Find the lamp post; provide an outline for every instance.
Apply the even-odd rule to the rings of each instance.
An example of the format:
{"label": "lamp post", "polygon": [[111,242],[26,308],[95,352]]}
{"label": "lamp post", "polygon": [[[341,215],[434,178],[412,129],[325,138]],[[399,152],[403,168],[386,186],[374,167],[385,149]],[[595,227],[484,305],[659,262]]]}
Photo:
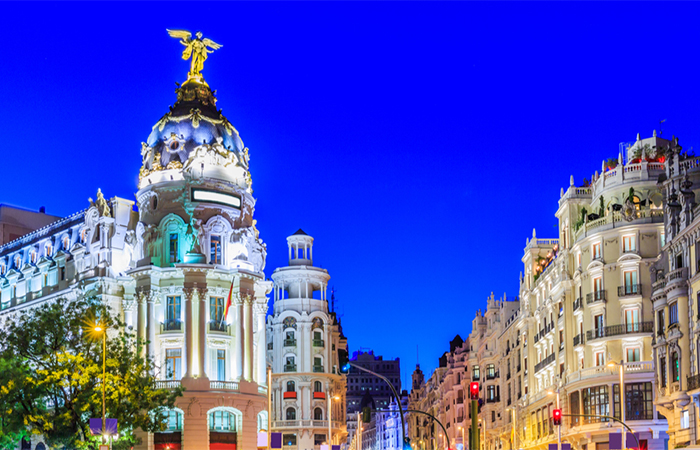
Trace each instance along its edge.
{"label": "lamp post", "polygon": [[332,448],[332,430],[331,426],[332,416],[332,404],[331,400],[340,400],[340,397],[336,395],[331,398],[331,396],[329,392],[327,404],[328,414],[328,436],[329,450],[333,449]]}
{"label": "lamp post", "polygon": [[[624,424],[625,420],[625,411],[626,403],[624,385],[624,360],[619,363],[612,361],[608,363],[608,367],[613,367],[618,364],[619,368],[620,382],[620,386],[619,393],[620,391],[621,419],[621,423]],[[622,427],[621,444],[623,449],[627,448],[626,447],[626,431],[624,425]]]}
{"label": "lamp post", "polygon": [[99,325],[94,327],[94,331],[98,333],[102,333],[103,349],[103,362],[102,385],[102,440],[103,444],[105,443],[106,433],[106,329]]}

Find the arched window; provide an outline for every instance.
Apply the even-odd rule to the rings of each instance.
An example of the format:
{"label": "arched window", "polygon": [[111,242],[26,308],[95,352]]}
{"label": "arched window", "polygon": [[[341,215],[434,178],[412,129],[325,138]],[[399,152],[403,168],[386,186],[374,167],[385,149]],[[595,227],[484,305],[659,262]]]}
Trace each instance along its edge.
{"label": "arched window", "polygon": [[294,408],[290,407],[286,409],[286,420],[296,420],[296,411]]}
{"label": "arched window", "polygon": [[319,381],[315,381],[314,384],[314,392],[323,392],[322,385],[323,384]]}
{"label": "arched window", "polygon": [[293,381],[288,381],[287,384],[287,392],[294,392],[295,390],[295,382]]}
{"label": "arched window", "polygon": [[321,408],[318,407],[314,409],[314,420],[323,420],[323,412]]}
{"label": "arched window", "polygon": [[260,411],[257,416],[258,428],[258,432],[263,431],[267,431],[268,429],[268,420],[267,411]]}
{"label": "arched window", "polygon": [[177,431],[182,430],[182,415],[179,411],[171,410],[166,413],[166,429],[169,431]]}
{"label": "arched window", "polygon": [[236,432],[236,417],[234,413],[227,411],[214,411],[209,414],[209,422],[210,430],[220,431],[227,432]]}
{"label": "arched window", "polygon": [[672,382],[676,382],[680,380],[680,372],[679,361],[678,352],[673,351],[672,356]]}

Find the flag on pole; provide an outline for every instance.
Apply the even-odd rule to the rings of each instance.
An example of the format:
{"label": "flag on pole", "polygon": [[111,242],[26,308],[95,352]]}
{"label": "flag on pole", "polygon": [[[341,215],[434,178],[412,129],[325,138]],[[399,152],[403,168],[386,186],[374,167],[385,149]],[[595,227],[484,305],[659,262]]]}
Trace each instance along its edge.
{"label": "flag on pole", "polygon": [[232,303],[232,295],[235,277],[232,279],[231,286],[230,288],[228,297],[225,306],[222,317],[221,322],[223,324],[227,317],[229,309]]}

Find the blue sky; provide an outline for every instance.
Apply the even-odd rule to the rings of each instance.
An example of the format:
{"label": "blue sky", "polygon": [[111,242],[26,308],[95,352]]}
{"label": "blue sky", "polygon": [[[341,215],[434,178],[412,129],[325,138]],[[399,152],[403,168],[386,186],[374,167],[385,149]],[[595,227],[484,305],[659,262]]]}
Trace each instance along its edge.
{"label": "blue sky", "polygon": [[267,275],[287,261],[286,236],[301,228],[316,238],[314,262],[330,271],[350,349],[371,348],[387,357],[401,357],[404,382],[414,367],[418,345],[422,367],[432,371],[452,336],[469,334],[473,314],[491,292],[516,296],[524,242],[536,227],[539,237],[557,237],[555,213],[560,190],[573,174],[578,184],[618,152],[618,144],[662,129],[663,137],[678,135],[684,148],[700,148],[698,101],[698,4],[679,3],[154,3],[1,3],[0,12],[5,18],[1,68],[5,85],[0,103],[4,187],[0,201],[64,216],[82,208],[99,186],[106,195],[133,198],[140,164],[140,144],[174,100],[175,83],[184,81],[189,64],[180,59],[181,46],[166,34],[165,28],[197,30],[224,46],[205,63],[204,76],[218,93],[219,105],[250,149],[259,230],[268,247]]}

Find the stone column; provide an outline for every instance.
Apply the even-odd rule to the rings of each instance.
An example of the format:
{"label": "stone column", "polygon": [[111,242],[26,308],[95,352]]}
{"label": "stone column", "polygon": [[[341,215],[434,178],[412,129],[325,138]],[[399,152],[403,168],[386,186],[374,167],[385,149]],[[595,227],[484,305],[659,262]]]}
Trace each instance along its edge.
{"label": "stone column", "polygon": [[152,357],[156,361],[160,362],[155,353],[155,344],[156,328],[157,324],[155,318],[155,301],[159,293],[152,290],[149,290],[147,298],[147,335],[148,343],[147,347],[148,351],[148,355]]}
{"label": "stone column", "polygon": [[199,330],[198,336],[199,342],[198,341],[199,348],[198,371],[200,377],[207,377],[205,369],[205,365],[207,352],[206,337],[207,318],[206,315],[206,303],[208,290],[206,286],[200,287],[196,288],[198,296],[199,308],[198,326]]}
{"label": "stone column", "polygon": [[245,299],[245,356],[245,379],[252,382],[254,378],[254,372],[253,368],[254,356],[253,325],[253,304],[254,300],[252,296],[248,295]]}
{"label": "stone column", "polygon": [[265,320],[267,308],[266,304],[257,303],[256,306],[255,311],[257,319],[257,344],[258,350],[257,354],[256,381],[261,385],[267,385],[266,374],[266,354],[267,350],[266,333]]}
{"label": "stone column", "polygon": [[193,352],[194,348],[193,311],[192,305],[194,293],[194,289],[190,287],[184,287],[183,290],[185,305],[185,317],[184,321],[185,333],[185,345],[186,349],[185,354],[186,359],[185,364],[186,369],[183,378],[191,378],[193,375],[194,363]]}
{"label": "stone column", "polygon": [[244,339],[244,328],[243,305],[242,300],[238,294],[235,299],[236,311],[236,330],[234,348],[234,356],[235,366],[234,379],[239,380],[243,378]]}
{"label": "stone column", "polygon": [[[136,298],[137,302],[137,338],[143,342],[145,342],[147,338],[146,332],[147,312],[147,302],[146,300],[147,294],[142,291],[139,291]],[[142,351],[146,350],[145,345]]]}

